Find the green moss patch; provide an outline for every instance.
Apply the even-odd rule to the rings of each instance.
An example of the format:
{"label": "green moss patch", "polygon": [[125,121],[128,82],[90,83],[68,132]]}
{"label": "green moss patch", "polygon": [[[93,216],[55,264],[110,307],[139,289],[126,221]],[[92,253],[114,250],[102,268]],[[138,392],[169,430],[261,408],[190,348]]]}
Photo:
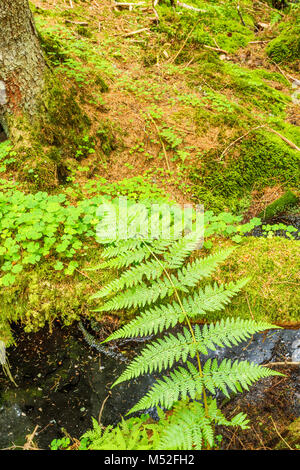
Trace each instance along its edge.
{"label": "green moss patch", "polygon": [[300,312],[299,267],[298,263],[300,252],[300,241],[289,241],[283,238],[268,239],[251,237],[242,243],[227,260],[225,264],[219,269],[215,277],[218,282],[225,282],[236,281],[241,278],[246,277],[251,278],[239,295],[235,297],[225,311],[210,316],[204,320],[212,321],[227,316],[253,318],[257,321],[262,320],[280,325],[299,324],[300,320]]}
{"label": "green moss patch", "polygon": [[243,140],[238,147],[234,147],[232,154],[228,156],[225,163],[219,160],[215,151],[210,151],[204,156],[202,165],[200,169],[196,169],[191,172],[191,177],[194,182],[193,191],[197,200],[204,204],[206,208],[218,211],[228,208],[235,212],[244,208],[245,198],[250,198],[250,194],[253,189],[259,189],[277,184],[287,184],[291,187],[296,186],[300,180],[299,159],[299,154],[284,143],[279,137],[265,131],[261,131]]}
{"label": "green moss patch", "polygon": [[274,39],[269,43],[266,50],[267,54],[274,62],[279,63],[295,63],[295,66],[299,60],[300,54],[300,24],[284,24],[282,30],[282,32]]}
{"label": "green moss patch", "polygon": [[284,431],[284,433],[285,439],[281,438],[275,448],[277,450],[282,450],[287,448],[286,443],[287,441],[289,445],[289,449],[298,450],[299,450],[300,446],[300,418],[298,418],[290,424]]}
{"label": "green moss patch", "polygon": [[78,262],[79,269],[67,275],[63,272],[56,270],[57,262],[53,259],[44,262],[30,270],[20,274],[16,285],[1,288],[0,297],[1,306],[0,313],[0,338],[9,345],[13,340],[11,324],[19,323],[26,332],[36,331],[47,324],[51,327],[54,320],[59,320],[62,325],[69,325],[83,316],[93,316],[92,307],[88,300],[97,287],[109,279],[107,272],[85,272],[86,268],[91,267],[100,262],[100,251],[100,247],[89,251],[89,257],[93,262]]}
{"label": "green moss patch", "polygon": [[297,197],[292,191],[288,190],[279,198],[271,204],[267,206],[263,212],[259,214],[259,217],[261,217],[265,219],[269,219],[273,217],[277,214],[285,210],[290,207],[294,206],[298,201]]}

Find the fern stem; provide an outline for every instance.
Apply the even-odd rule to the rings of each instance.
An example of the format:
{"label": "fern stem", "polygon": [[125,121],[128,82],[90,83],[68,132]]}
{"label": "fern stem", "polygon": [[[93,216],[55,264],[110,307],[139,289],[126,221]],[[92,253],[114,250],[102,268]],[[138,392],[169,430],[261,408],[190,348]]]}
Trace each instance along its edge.
{"label": "fern stem", "polygon": [[[176,296],[181,309],[184,315],[188,326],[194,343],[197,343],[191,323],[182,303],[181,299],[176,287],[173,282],[171,277],[163,264],[156,255],[150,248],[147,244],[143,242],[144,244],[161,266],[164,272],[168,278],[174,289],[174,292]],[[208,419],[209,415],[207,397],[204,386],[202,391],[205,413],[205,415]],[[196,354],[199,373],[200,378],[203,378],[203,373],[200,358],[199,353],[197,350]]]}

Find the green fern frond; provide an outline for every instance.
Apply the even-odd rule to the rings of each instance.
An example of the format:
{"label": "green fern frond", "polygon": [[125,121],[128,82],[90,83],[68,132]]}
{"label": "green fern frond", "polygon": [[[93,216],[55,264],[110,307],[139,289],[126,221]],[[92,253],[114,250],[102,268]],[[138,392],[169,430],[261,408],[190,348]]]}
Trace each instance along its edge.
{"label": "green fern frond", "polygon": [[197,324],[195,328],[195,336],[198,341],[202,341],[206,348],[213,350],[215,350],[216,346],[223,347],[230,347],[246,340],[254,334],[260,332],[271,329],[278,328],[278,327],[263,321],[257,322],[251,319],[229,318],[225,319],[222,319],[214,324],[209,325],[205,324],[201,330]]}
{"label": "green fern frond", "polygon": [[214,440],[214,430],[211,422],[205,415],[204,407],[200,403],[195,402],[191,403],[186,403],[185,407],[181,406],[174,406],[174,412],[166,429],[160,440],[158,448],[162,450],[201,450],[203,442],[208,443],[212,448]]}
{"label": "green fern frond", "polygon": [[178,333],[176,337],[172,334],[165,335],[164,338],[156,340],[145,347],[140,354],[140,355],[133,360],[113,385],[114,386],[121,382],[158,370],[159,371],[172,366],[174,362],[182,359],[186,359],[189,354],[193,357],[195,348],[191,334],[187,328],[183,328],[183,333]]}
{"label": "green fern frond", "polygon": [[203,388],[203,378],[199,376],[199,372],[197,369],[189,360],[186,364],[188,369],[181,367],[170,372],[170,377],[166,376],[156,381],[156,382],[150,390],[127,414],[130,414],[141,410],[145,410],[158,405],[166,409],[171,408],[173,404],[179,400],[179,398],[184,399],[189,397],[193,399],[198,395],[201,396]]}
{"label": "green fern frond", "polygon": [[108,296],[112,293],[116,293],[123,290],[125,288],[129,288],[141,283],[143,278],[145,278],[148,280],[154,280],[158,278],[162,275],[163,271],[163,267],[160,261],[154,259],[138,265],[133,267],[122,273],[120,277],[113,280],[109,285],[105,286],[98,292],[92,298],[100,298]]}
{"label": "green fern frond", "polygon": [[204,385],[212,394],[216,394],[216,389],[219,389],[229,398],[228,388],[235,393],[244,391],[242,389],[249,390],[250,385],[263,378],[281,375],[280,373],[264,367],[262,367],[256,364],[245,361],[240,362],[236,361],[232,363],[230,359],[224,359],[218,366],[217,359],[212,360],[210,358],[203,367]]}
{"label": "green fern frond", "polygon": [[193,251],[197,248],[201,239],[202,234],[197,232],[191,232],[180,239],[171,246],[167,254],[165,254],[164,259],[169,269],[177,269],[182,266],[185,259],[190,256]]}
{"label": "green fern frond", "polygon": [[[142,282],[143,278],[145,278],[149,281],[158,279],[168,266],[166,262],[157,259],[153,259],[133,267],[122,273],[118,279],[114,279],[111,283],[104,287],[92,297],[94,298],[100,298],[105,297],[113,293],[115,294],[123,289],[132,287]],[[202,279],[211,275],[218,265],[222,262],[232,253],[232,249],[228,249],[209,256],[205,258],[199,258],[181,269],[176,274],[177,279],[173,278],[174,285],[173,288],[177,288],[180,290],[185,290],[185,287],[193,287]]]}
{"label": "green fern frond", "polygon": [[[104,312],[132,308],[146,309],[128,324],[112,334],[104,342],[116,339],[150,335],[185,322],[181,332],[167,333],[148,344],[128,366],[112,386],[148,373],[158,372],[170,368],[169,375],[164,374],[127,414],[159,406],[172,410],[172,414],[163,418],[164,431],[161,437],[156,434],[155,441],[158,449],[200,449],[204,446],[214,447],[214,425],[237,426],[245,430],[249,425],[245,414],[239,413],[228,421],[217,406],[216,401],[209,398],[209,394],[215,395],[218,389],[226,396],[247,390],[252,384],[261,379],[282,374],[246,361],[239,362],[226,359],[220,362],[210,359],[203,364],[200,357],[220,347],[231,347],[250,338],[253,334],[278,327],[265,322],[256,322],[250,319],[230,318],[208,325],[192,327],[190,321],[206,313],[222,310],[249,280],[244,279],[226,284],[206,284],[203,288],[196,287],[202,279],[210,277],[213,272],[232,252],[232,247],[205,257],[195,257],[192,261],[187,258],[198,248],[202,233],[192,232],[180,238],[179,225],[172,227],[177,239],[144,240],[138,239],[117,241],[104,248],[102,268],[115,268],[123,270],[115,279],[95,294],[92,298],[105,298],[104,304],[94,311]],[[128,437],[127,423],[113,433],[121,448],[137,448],[144,445],[136,436]],[[161,219],[160,223],[169,224],[169,216]],[[110,444],[101,436],[102,448]],[[179,361],[185,362],[185,367],[175,365]],[[188,358],[195,359],[195,366]],[[127,436],[123,443],[123,433]],[[134,208],[130,213],[134,217]]]}
{"label": "green fern frond", "polygon": [[215,350],[217,346],[221,347],[235,345],[245,340],[255,333],[269,329],[274,328],[274,326],[264,322],[257,323],[252,320],[238,319],[231,319],[229,318],[208,326],[204,325],[202,331],[197,324],[194,331],[194,338],[188,329],[184,327],[182,333],[177,333],[177,335],[167,334],[162,338],[152,342],[143,349],[138,357],[133,360],[113,385],[114,386],[123,381],[129,380],[144,374],[162,370],[172,366],[177,361],[181,360],[186,361],[188,356],[193,357],[199,352],[203,354],[208,354],[208,350]]}
{"label": "green fern frond", "polygon": [[[155,240],[150,241],[146,240],[146,241],[138,245],[136,250],[125,250],[123,251],[115,257],[110,258],[108,261],[105,261],[98,266],[99,269],[108,268],[115,268],[119,269],[122,268],[127,267],[135,263],[140,263],[145,260],[149,259],[153,253],[159,255],[165,252],[168,248],[173,242],[173,240]],[[151,251],[146,247],[151,246]]]}
{"label": "green fern frond", "polygon": [[168,328],[175,325],[179,322],[183,321],[185,317],[182,312],[181,307],[177,302],[173,301],[172,303],[165,304],[162,306],[158,306],[144,312],[129,323],[123,326],[123,327],[116,331],[103,342],[107,342],[116,339],[151,335],[149,334],[160,332],[165,328]]}
{"label": "green fern frond", "polygon": [[[144,312],[129,323],[115,332],[104,341],[105,342],[117,339],[140,336],[144,336],[163,331],[163,329],[171,327],[185,320],[185,315],[179,302],[173,301],[174,302],[154,307]],[[187,315],[194,318],[199,315],[203,315],[208,312],[218,311],[224,308],[229,302],[231,298],[239,292],[246,282],[246,280],[242,280],[235,283],[230,283],[226,285],[217,286],[217,285],[212,286],[208,285],[204,290],[200,290],[192,297],[182,299],[182,304]]]}
{"label": "green fern frond", "polygon": [[180,399],[183,400],[188,397],[192,399],[201,394],[204,386],[214,395],[219,388],[229,399],[228,389],[235,393],[245,390],[249,390],[249,386],[261,379],[266,377],[282,375],[278,372],[245,361],[231,363],[231,359],[224,359],[219,366],[216,359],[209,359],[205,364],[203,368],[203,377],[199,376],[199,372],[193,364],[188,361],[187,364],[188,370],[181,367],[172,371],[168,377],[158,380],[150,390],[128,413],[129,414],[140,410],[144,410],[159,405],[164,408],[169,409],[176,402]]}
{"label": "green fern frond", "polygon": [[114,258],[118,256],[126,254],[130,251],[136,250],[136,249],[140,248],[143,244],[143,240],[139,239],[124,239],[126,240],[121,240],[117,242],[113,243],[107,247],[103,249],[102,253],[101,251],[101,256],[106,259]]}
{"label": "green fern frond", "polygon": [[171,295],[174,291],[173,285],[167,277],[153,281],[149,287],[146,283],[141,283],[137,286],[130,288],[123,292],[118,294],[106,302],[99,309],[95,309],[95,311],[106,311],[119,310],[124,308],[139,307],[143,307],[148,304],[150,304],[162,299],[168,295]]}
{"label": "green fern frond", "polygon": [[228,250],[223,250],[211,255],[204,258],[198,258],[192,262],[189,263],[180,270],[177,271],[176,276],[178,280],[179,284],[185,287],[193,287],[202,279],[210,276],[214,272],[218,265],[224,261],[232,252],[232,249],[226,249]]}
{"label": "green fern frond", "polygon": [[210,284],[206,285],[204,289],[200,289],[197,293],[189,297],[185,297],[182,302],[185,311],[188,316],[192,318],[202,315],[208,312],[212,312],[222,310],[226,305],[230,303],[231,298],[237,294],[245,285],[248,281],[248,279],[241,279],[235,283],[231,282],[227,284],[218,286],[215,282],[214,286]]}
{"label": "green fern frond", "polygon": [[[171,296],[176,290],[180,292],[188,292],[190,288],[195,287],[200,280],[210,275],[220,262],[228,256],[227,252],[222,252],[207,258],[199,259],[187,266],[177,272],[177,276],[170,274],[160,279],[156,279],[147,284],[141,281],[138,285],[130,288],[121,293],[115,295],[112,299],[108,301],[96,311],[104,311],[119,310],[124,308],[137,307],[143,307],[148,304],[154,303],[159,299],[161,300],[167,296]],[[230,289],[235,293],[243,287],[247,280],[240,280],[236,285],[232,283],[226,291],[225,295],[223,295],[223,302],[217,302],[213,295],[210,295],[210,303],[213,310],[221,309],[224,304],[229,302],[230,296],[227,295]],[[191,311],[191,305],[202,305],[202,299],[198,299],[196,295],[194,300],[189,299],[184,301],[188,304],[188,310]],[[206,292],[203,294],[208,298],[208,294],[213,294],[212,290],[218,290],[217,284],[213,287],[206,287]],[[92,298],[103,297],[101,291],[93,295]],[[143,271],[136,268],[135,272],[138,270],[140,277],[143,277]],[[120,281],[121,277],[115,284],[119,285],[124,281]],[[152,265],[159,270],[159,263]],[[109,287],[109,292],[113,287],[112,283]],[[132,280],[129,274],[125,276]],[[201,291],[197,294],[201,297]]]}

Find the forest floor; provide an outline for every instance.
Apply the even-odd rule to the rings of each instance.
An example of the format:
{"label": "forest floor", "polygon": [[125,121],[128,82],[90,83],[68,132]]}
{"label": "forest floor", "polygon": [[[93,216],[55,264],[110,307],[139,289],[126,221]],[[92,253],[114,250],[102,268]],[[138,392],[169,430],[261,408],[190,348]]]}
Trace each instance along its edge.
{"label": "forest floor", "polygon": [[[282,18],[282,13],[261,2],[244,2],[242,21],[235,6],[210,5],[206,12],[198,15],[180,7],[175,13],[165,1],[159,10],[161,18],[160,25],[156,25],[149,1],[132,9],[115,7],[115,1],[91,2],[52,2],[39,0],[34,2],[36,21],[50,59],[55,63],[57,72],[67,86],[75,86],[86,111],[92,122],[92,131],[97,131],[99,125],[111,131],[112,147],[103,155],[98,149],[74,169],[76,181],[83,185],[90,177],[100,175],[113,182],[142,175],[160,186],[178,203],[201,201],[208,209],[244,211],[248,219],[258,214],[269,204],[283,194],[290,175],[270,173],[268,184],[261,174],[270,170],[262,162],[256,174],[247,160],[248,143],[255,147],[259,138],[266,142],[266,152],[278,153],[273,157],[275,166],[279,158],[289,161],[290,142],[299,148],[299,99],[290,99],[300,75],[297,59],[290,62],[267,56],[268,43],[280,33],[282,23],[288,25],[297,12]],[[223,172],[224,167],[232,168],[231,183],[224,187],[222,178],[217,175]],[[104,80],[108,88],[100,94],[98,75]],[[241,154],[246,154],[239,165],[233,165],[232,160],[238,160]],[[241,182],[241,174],[243,170],[247,173]],[[290,181],[290,187],[298,186]]]}

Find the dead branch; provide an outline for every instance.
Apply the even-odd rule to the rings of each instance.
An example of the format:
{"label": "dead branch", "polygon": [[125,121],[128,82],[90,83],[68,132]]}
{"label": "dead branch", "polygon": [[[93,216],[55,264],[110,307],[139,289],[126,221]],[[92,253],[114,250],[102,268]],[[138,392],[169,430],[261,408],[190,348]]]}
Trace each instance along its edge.
{"label": "dead branch", "polygon": [[159,16],[157,11],[156,8],[155,8],[158,3],[158,0],[152,0],[152,8],[155,16],[155,20],[158,24],[159,22]]}
{"label": "dead branch", "polygon": [[222,153],[219,159],[220,160],[222,159],[229,149],[252,132],[260,128],[265,128],[269,131],[277,135],[278,136],[292,148],[300,152],[300,148],[295,144],[275,130],[266,126],[267,125],[260,125],[248,131],[248,132],[244,134],[234,141],[227,147],[225,149]]}
{"label": "dead branch", "polygon": [[196,27],[197,27],[198,23],[198,21],[194,26],[189,32],[183,44],[179,50],[174,57],[169,60],[169,64],[170,63],[176,62],[175,61],[184,48],[186,44]]}
{"label": "dead branch", "polygon": [[155,121],[152,116],[148,113],[147,114],[149,118],[153,124],[155,128],[159,138],[160,142],[162,146],[163,152],[164,154],[167,167],[167,168],[170,172],[170,166],[169,162],[168,157],[164,143],[161,137],[159,129],[155,122]]}
{"label": "dead branch", "polygon": [[101,420],[103,411],[106,401],[110,398],[111,394],[110,390],[107,396],[104,400],[100,409],[98,418],[98,422],[99,426],[101,424]]}
{"label": "dead branch", "polygon": [[293,450],[287,442],[286,440],[285,442],[285,440],[279,432],[273,419],[271,415],[270,417],[271,419],[275,430],[280,439],[281,439],[290,450]]}
{"label": "dead branch", "polygon": [[39,424],[38,426],[37,424],[32,434],[26,436],[27,442],[24,444],[23,449],[24,450],[38,450],[36,446],[34,445],[33,440],[37,431],[38,427],[39,429]]}
{"label": "dead branch", "polygon": [[262,43],[260,44],[267,43],[268,43],[272,40],[270,39],[268,40],[261,40],[251,41],[247,44],[258,44]]}

